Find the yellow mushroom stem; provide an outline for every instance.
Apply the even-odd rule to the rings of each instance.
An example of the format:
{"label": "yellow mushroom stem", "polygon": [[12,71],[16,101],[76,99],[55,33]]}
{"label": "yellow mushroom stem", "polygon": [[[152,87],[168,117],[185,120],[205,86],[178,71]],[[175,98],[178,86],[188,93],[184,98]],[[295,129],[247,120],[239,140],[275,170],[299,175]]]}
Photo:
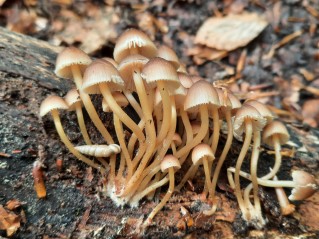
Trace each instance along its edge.
{"label": "yellow mushroom stem", "polygon": [[171,116],[171,100],[165,82],[160,80],[161,81],[157,81],[157,86],[161,95],[162,99],[163,109],[163,121],[159,132],[157,138],[157,145],[161,143],[163,141],[167,134],[170,126]]}
{"label": "yellow mushroom stem", "polygon": [[[113,114],[114,123],[116,134],[118,138],[119,143],[121,148],[121,157],[120,166],[118,171],[117,178],[123,177],[123,173],[125,164],[126,161],[127,169],[127,178],[130,178],[133,172],[132,161],[130,156],[126,145],[124,132],[123,129],[122,124],[119,118],[116,114]],[[123,158],[124,156],[124,160]]]}
{"label": "yellow mushroom stem", "polygon": [[213,200],[213,205],[211,209],[203,212],[205,213],[203,214],[210,215],[214,214],[217,208],[217,203],[215,200],[215,196],[217,183],[220,171],[228,153],[232,143],[233,137],[233,125],[231,119],[231,110],[227,108],[225,108],[225,113],[228,131],[227,136],[226,143],[217,164],[214,172],[211,186],[212,188],[212,192],[211,196]]}
{"label": "yellow mushroom stem", "polygon": [[201,118],[201,125],[198,133],[192,141],[191,141],[179,150],[176,153],[176,157],[179,158],[189,153],[192,148],[193,148],[200,143],[205,136],[208,131],[208,123],[209,125],[208,112],[207,105],[201,105],[199,106]]}
{"label": "yellow mushroom stem", "polygon": [[140,118],[141,120],[143,117],[143,113],[141,107],[137,101],[136,100],[132,93],[127,90],[124,90],[123,92],[128,101],[133,108]]}
{"label": "yellow mushroom stem", "polygon": [[81,71],[78,65],[72,65],[71,68],[75,83],[79,91],[80,96],[84,106],[88,114],[92,121],[95,126],[102,135],[105,141],[109,144],[114,144],[114,142],[110,134],[104,125],[99,117],[91,100],[88,94],[87,94],[81,89],[83,80]]}
{"label": "yellow mushroom stem", "polygon": [[257,219],[263,221],[262,216],[260,200],[258,194],[257,168],[260,151],[259,148],[260,148],[261,138],[260,131],[258,130],[254,130],[253,133],[254,137],[253,138],[253,146],[251,160],[251,164],[250,168],[251,172],[253,189],[254,203],[255,208],[256,212],[255,217],[256,215]]}
{"label": "yellow mushroom stem", "polygon": [[245,139],[236,164],[235,179],[235,183],[234,188],[236,197],[240,208],[242,212],[245,219],[249,219],[250,217],[249,211],[247,209],[245,205],[243,197],[241,191],[239,173],[244,159],[246,155],[250,145],[253,131],[252,119],[246,118],[245,121]]}
{"label": "yellow mushroom stem", "polygon": [[61,140],[65,145],[70,152],[76,157],[83,162],[92,167],[100,171],[102,174],[105,173],[105,169],[101,167],[88,158],[83,155],[76,150],[73,145],[70,141],[65,133],[65,132],[61,123],[58,110],[54,109],[56,110],[52,110],[51,113],[56,129]]}
{"label": "yellow mushroom stem", "polygon": [[[163,142],[163,144],[152,163],[147,167],[141,175],[140,179],[136,182],[135,188],[145,188],[153,176],[156,172],[153,175],[149,173],[154,170],[154,168],[160,164],[162,159],[163,159],[169,148],[173,138],[176,129],[176,125],[177,119],[176,114],[175,101],[173,96],[171,96],[171,114],[170,127],[168,132],[167,137]],[[142,180],[143,180],[143,185],[139,186]],[[137,190],[134,190],[133,193]],[[160,169],[159,167],[158,172]]]}
{"label": "yellow mushroom stem", "polygon": [[146,152],[141,160],[141,161],[133,175],[127,183],[125,189],[117,196],[123,197],[128,195],[133,188],[135,188],[135,184],[139,179],[144,170],[153,154],[156,144],[156,136],[155,127],[152,115],[151,106],[150,106],[143,81],[141,78],[140,72],[137,68],[133,73],[133,77],[143,112],[145,120],[145,125],[147,137],[147,148]]}
{"label": "yellow mushroom stem", "polygon": [[140,143],[140,147],[143,148],[145,144],[145,137],[142,131],[138,126],[122,109],[118,104],[114,98],[109,88],[107,83],[100,83],[99,86],[101,92],[104,98],[114,114],[116,114],[127,127],[132,130],[133,133],[136,134]]}
{"label": "yellow mushroom stem", "polygon": [[75,106],[77,118],[81,133],[85,142],[87,145],[91,145],[92,143],[88,134],[86,126],[84,120],[83,113],[81,105],[81,103],[79,102],[74,103],[76,104]]}
{"label": "yellow mushroom stem", "polygon": [[155,215],[160,211],[170,198],[174,190],[175,181],[174,172],[174,168],[172,167],[168,169],[169,182],[169,186],[168,190],[166,194],[159,204],[155,207],[146,220],[143,225],[146,226],[148,226],[151,222]]}

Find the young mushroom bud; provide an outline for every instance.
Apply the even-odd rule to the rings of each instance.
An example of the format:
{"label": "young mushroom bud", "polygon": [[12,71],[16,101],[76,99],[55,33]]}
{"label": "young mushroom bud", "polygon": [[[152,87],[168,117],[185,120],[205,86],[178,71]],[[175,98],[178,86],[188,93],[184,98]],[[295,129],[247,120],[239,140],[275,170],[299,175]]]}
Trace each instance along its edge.
{"label": "young mushroom bud", "polygon": [[[288,215],[292,214],[295,210],[295,205],[294,205],[290,203],[284,190],[282,187],[275,187],[275,190],[279,204],[281,208],[281,211],[282,215]],[[273,179],[273,181],[278,181],[278,180],[277,176],[274,176]]]}

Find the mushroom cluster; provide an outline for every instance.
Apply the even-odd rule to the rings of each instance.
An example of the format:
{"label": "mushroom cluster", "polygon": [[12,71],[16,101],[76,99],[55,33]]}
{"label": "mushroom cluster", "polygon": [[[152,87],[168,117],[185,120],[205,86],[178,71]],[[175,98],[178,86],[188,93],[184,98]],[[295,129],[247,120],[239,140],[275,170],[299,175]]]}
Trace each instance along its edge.
{"label": "mushroom cluster", "polygon": [[[260,203],[258,196],[258,185],[268,186],[291,187],[296,184],[277,181],[275,177],[281,162],[280,145],[288,141],[289,135],[284,125],[277,121],[272,121],[272,115],[262,103],[250,100],[242,104],[227,87],[213,85],[200,77],[189,75],[173,50],[165,46],[157,48],[147,35],[137,29],[129,29],[122,34],[117,41],[113,55],[114,59],[106,58],[91,60],[89,56],[79,49],[72,47],[66,48],[58,55],[55,72],[57,76],[74,80],[76,87],[69,92],[64,99],[58,96],[50,96],[43,101],[40,107],[40,117],[50,112],[61,140],[72,154],[80,160],[99,171],[106,180],[104,191],[119,207],[125,204],[136,207],[142,198],[153,199],[156,190],[169,183],[168,191],[162,200],[152,211],[143,225],[148,226],[153,218],[163,207],[170,198],[174,190],[179,191],[187,181],[193,178],[201,165],[203,165],[205,178],[204,192],[213,202],[212,209],[203,213],[210,215],[216,211],[218,203],[215,197],[216,186],[221,169],[232,144],[233,136],[245,139],[235,167],[228,170],[229,183],[234,190],[244,219],[263,224]],[[63,128],[58,110],[76,111],[79,128],[85,145],[75,146],[68,138]],[[257,178],[257,167],[261,140],[275,148],[276,155],[275,164],[271,172],[263,177]],[[112,137],[93,104],[91,97],[93,95],[100,95],[100,103],[104,112],[112,113],[116,137]],[[83,106],[94,125],[105,141],[104,145],[94,144],[88,133],[82,111]],[[220,135],[220,125],[223,120],[227,125],[227,139],[220,156],[216,156]],[[252,142],[250,174],[241,171],[241,167]],[[182,167],[187,171],[181,181],[177,183],[173,174]],[[240,184],[240,175],[252,182],[242,193]],[[130,107],[136,112],[137,120],[130,117],[123,108]],[[315,182],[304,183],[305,187],[315,189]],[[307,190],[307,197],[311,194]],[[253,197],[251,202],[251,189]]]}

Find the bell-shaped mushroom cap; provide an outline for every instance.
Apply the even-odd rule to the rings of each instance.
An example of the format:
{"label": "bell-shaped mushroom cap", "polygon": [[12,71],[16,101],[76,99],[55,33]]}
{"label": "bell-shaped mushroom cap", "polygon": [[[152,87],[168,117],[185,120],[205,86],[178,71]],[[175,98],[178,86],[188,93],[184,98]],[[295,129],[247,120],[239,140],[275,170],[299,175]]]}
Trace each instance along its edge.
{"label": "bell-shaped mushroom cap", "polygon": [[236,111],[240,108],[241,108],[242,105],[239,100],[233,93],[229,91],[228,94],[228,99],[230,100],[232,107],[232,113],[236,113]]}
{"label": "bell-shaped mushroom cap", "polygon": [[187,74],[187,72],[186,65],[182,63],[180,63],[180,65],[178,69],[177,70],[178,73],[182,73]]}
{"label": "bell-shaped mushroom cap", "polygon": [[105,61],[110,63],[115,67],[117,68],[118,67],[118,63],[116,62],[115,61],[115,60],[109,57],[104,57],[99,60]]}
{"label": "bell-shaped mushroom cap", "polygon": [[158,48],[158,54],[157,56],[166,60],[170,62],[174,67],[177,70],[180,66],[179,60],[174,50],[167,46],[163,45]]}
{"label": "bell-shaped mushroom cap", "polygon": [[169,170],[168,169],[173,167],[175,171],[176,170],[177,170],[181,168],[181,166],[179,160],[174,156],[170,154],[168,155],[166,155],[161,162],[161,170],[164,174],[165,173]]}
{"label": "bell-shaped mushroom cap", "polygon": [[71,68],[72,65],[78,65],[83,73],[85,69],[92,61],[88,55],[86,53],[79,49],[74,47],[68,47],[59,53],[56,61],[55,74],[60,77],[63,78],[73,79],[73,74]]}
{"label": "bell-shaped mushroom cap", "polygon": [[205,156],[208,159],[206,160],[212,161],[216,158],[215,157],[211,147],[209,145],[202,143],[201,143],[194,148],[192,152],[192,161],[194,165],[200,164],[204,163],[202,161]]}
{"label": "bell-shaped mushroom cap", "polygon": [[[124,108],[125,107],[129,104],[129,103],[126,97],[121,93],[117,91],[113,92],[112,91],[112,95],[115,100],[119,106]],[[102,110],[105,112],[110,112],[112,111],[104,98],[102,100]]]}
{"label": "bell-shaped mushroom cap", "polygon": [[267,122],[268,123],[272,121],[274,117],[270,110],[262,103],[255,100],[248,100],[244,102],[244,105],[248,105],[254,107],[262,116],[266,118]]}
{"label": "bell-shaped mushroom cap", "polygon": [[172,141],[174,141],[174,142],[176,146],[180,146],[182,144],[182,140],[180,135],[179,134],[175,132],[173,136]]}
{"label": "bell-shaped mushroom cap", "polygon": [[157,57],[155,57],[148,61],[143,68],[141,76],[144,78],[149,86],[154,88],[157,86],[156,83],[158,81],[165,81],[165,83],[167,87],[167,89],[170,94],[180,86],[180,81],[179,81],[177,73],[174,67],[167,61],[161,58]]}
{"label": "bell-shaped mushroom cap", "polygon": [[[133,54],[126,57],[119,63],[118,70],[122,78],[125,82],[125,88],[130,91],[136,91],[136,90],[133,78],[134,69],[137,70],[137,69],[141,72],[144,66],[149,60],[149,59],[141,55],[137,54]],[[145,84],[146,89],[148,89],[148,88]]]}
{"label": "bell-shaped mushroom cap", "polygon": [[289,134],[285,126],[282,122],[277,121],[273,121],[266,125],[266,126],[263,131],[263,142],[271,146],[274,146],[273,137],[271,136],[277,135],[279,139],[280,144],[282,145],[286,143],[289,139]]}
{"label": "bell-shaped mushroom cap", "polygon": [[240,138],[244,132],[245,130],[245,119],[246,119],[250,118],[253,122],[253,129],[256,130],[261,131],[264,127],[266,124],[267,120],[263,117],[260,114],[254,107],[247,105],[243,105],[237,112],[235,116],[234,123],[234,133]]}
{"label": "bell-shaped mushroom cap", "polygon": [[193,81],[192,81],[190,76],[185,73],[178,72],[178,77],[180,81],[181,85],[187,89],[188,89],[193,85]]}
{"label": "bell-shaped mushroom cap", "polygon": [[55,95],[50,95],[52,96],[48,96],[44,101],[43,100],[40,106],[40,117],[42,117],[51,111],[57,109],[67,110],[68,108],[68,106],[64,100],[60,97]]}
{"label": "bell-shaped mushroom cap", "polygon": [[195,83],[198,81],[207,81],[205,79],[197,75],[190,75],[192,76],[188,76],[190,77],[192,82]]}
{"label": "bell-shaped mushroom cap", "polygon": [[296,185],[297,186],[292,189],[291,194],[288,198],[293,201],[298,200],[303,200],[309,197],[314,194],[317,190],[318,189],[318,185],[316,183],[314,176],[304,171],[298,170],[296,170],[292,172],[292,176],[293,180],[296,184]]}
{"label": "bell-shaped mushroom cap", "polygon": [[152,58],[156,56],[157,54],[157,49],[155,45],[146,34],[136,29],[129,29],[127,30],[121,34],[116,43],[113,54],[115,61],[119,63],[120,62],[126,57],[132,54],[132,52],[137,53],[148,58]]}
{"label": "bell-shaped mushroom cap", "polygon": [[202,81],[198,81],[191,86],[188,91],[185,99],[184,106],[184,110],[194,112],[198,111],[198,106],[203,105],[212,105],[219,106],[220,102],[219,101],[218,95],[216,91],[210,83],[204,80],[200,80]]}
{"label": "bell-shaped mushroom cap", "polygon": [[79,94],[77,90],[78,89],[72,89],[65,95],[64,99],[67,104],[69,108],[67,109],[70,111],[76,110],[76,106],[78,102],[80,103],[82,102]]}
{"label": "bell-shaped mushroom cap", "polygon": [[119,91],[123,89],[124,87],[124,82],[120,76],[119,73],[115,67],[110,63],[109,62],[95,61],[88,66],[84,73],[83,79],[83,83],[82,88],[86,93],[91,94],[100,94],[100,90],[98,85],[102,83],[107,83],[112,91]]}
{"label": "bell-shaped mushroom cap", "polygon": [[180,87],[176,89],[173,93],[175,100],[176,109],[179,109],[184,107],[184,104],[187,93],[187,89],[185,88],[181,85],[180,86]]}

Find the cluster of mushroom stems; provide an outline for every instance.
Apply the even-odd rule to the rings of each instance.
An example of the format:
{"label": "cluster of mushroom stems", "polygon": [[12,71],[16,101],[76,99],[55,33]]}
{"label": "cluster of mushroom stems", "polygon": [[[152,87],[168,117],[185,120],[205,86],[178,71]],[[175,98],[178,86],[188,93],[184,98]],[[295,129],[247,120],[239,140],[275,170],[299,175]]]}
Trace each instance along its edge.
{"label": "cluster of mushroom stems", "polygon": [[[213,215],[217,209],[218,201],[215,195],[216,187],[221,169],[231,147],[234,136],[238,139],[244,139],[242,148],[234,168],[228,168],[227,172],[229,183],[235,194],[244,219],[260,226],[264,224],[258,192],[259,185],[278,188],[287,187],[294,188],[290,200],[301,200],[300,189],[307,196],[311,195],[317,187],[312,176],[302,171],[293,171],[293,181],[281,181],[275,178],[281,164],[281,145],[288,141],[289,135],[284,125],[278,121],[273,121],[273,116],[266,106],[254,100],[247,100],[242,104],[227,87],[220,87],[212,84],[198,76],[189,75],[173,50],[165,46],[156,47],[146,34],[136,29],[129,29],[122,34],[116,42],[113,58],[92,59],[82,51],[73,47],[66,48],[58,55],[55,72],[57,76],[73,80],[76,88],[69,91],[64,99],[56,95],[47,97],[40,106],[40,117],[50,112],[53,118],[56,129],[62,141],[71,153],[80,160],[99,171],[106,180],[104,191],[119,207],[126,204],[136,207],[142,198],[153,199],[156,190],[168,184],[167,193],[149,215],[144,224],[148,226],[154,217],[168,201],[174,191],[179,191],[187,181],[195,177],[200,165],[204,167],[205,181],[203,194],[212,200],[212,209],[202,213]],[[85,145],[75,146],[69,139],[65,132],[59,116],[59,110],[75,111],[80,129]],[[275,164],[269,173],[261,177],[256,176],[261,141],[275,149]],[[100,102],[103,111],[112,114],[116,138],[111,135],[96,109],[91,97],[92,94],[101,95]],[[87,131],[82,109],[83,106],[94,125],[105,141],[103,145],[94,144]],[[220,126],[224,121],[227,127],[227,137],[224,146],[219,142],[220,134]],[[250,174],[241,171],[241,166],[251,149]],[[178,183],[175,179],[175,172],[181,168],[186,172]],[[251,181],[244,191],[241,189],[240,176]],[[125,111],[126,106],[132,108],[138,117],[134,120]],[[285,195],[282,190],[278,201],[283,202]],[[216,156],[218,146],[222,148],[220,155]],[[296,174],[301,175],[302,180],[298,180]]]}

